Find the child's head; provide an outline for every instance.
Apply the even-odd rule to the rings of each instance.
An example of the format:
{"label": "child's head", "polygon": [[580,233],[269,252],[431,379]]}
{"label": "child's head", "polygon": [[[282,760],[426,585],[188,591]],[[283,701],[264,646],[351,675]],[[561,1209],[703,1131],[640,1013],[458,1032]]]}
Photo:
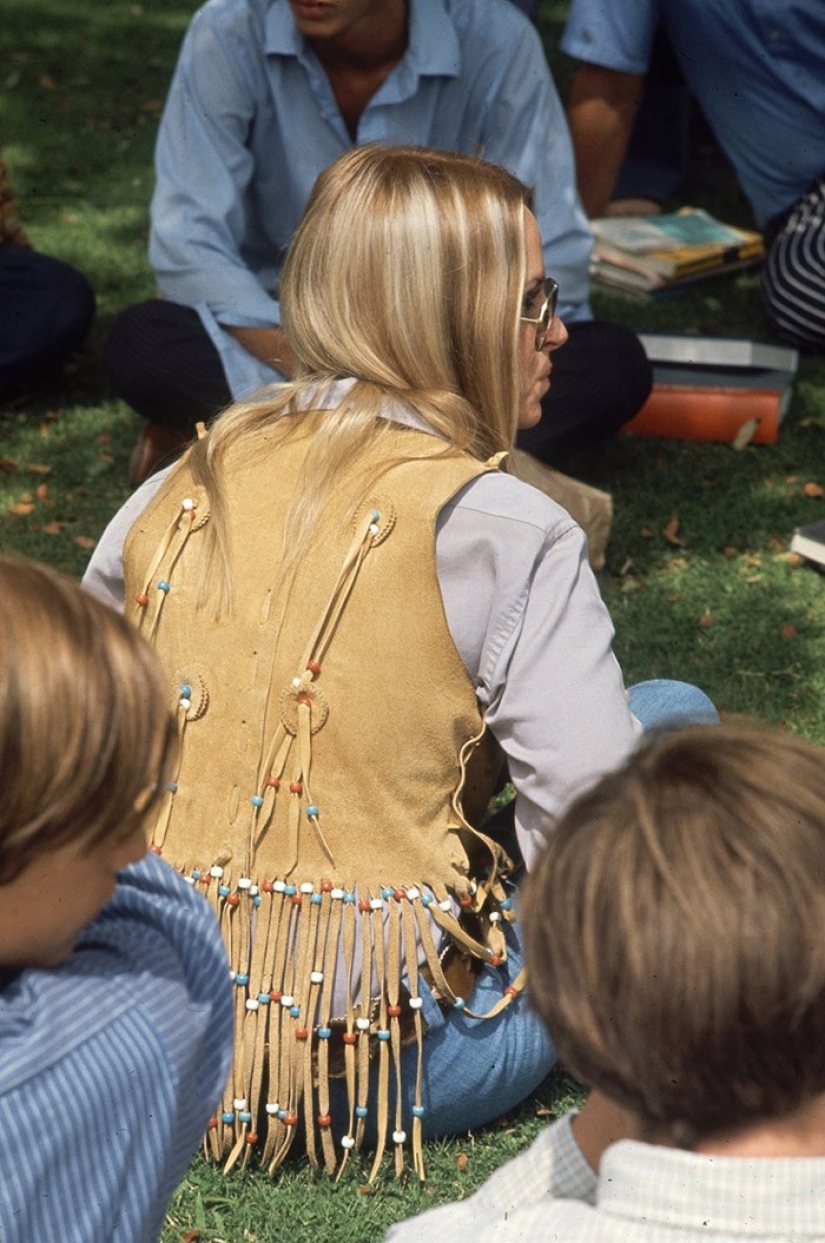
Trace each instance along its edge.
{"label": "child's head", "polygon": [[175,743],[165,683],[152,651],[124,619],[57,572],[23,560],[0,559],[0,966],[48,965],[68,955],[80,930],[113,894],[115,870],[145,853],[144,817],[166,781]]}
{"label": "child's head", "polygon": [[526,887],[523,904],[531,993],[566,1065],[583,1080],[632,1110],[650,1134],[688,1145],[712,1133],[787,1114],[825,1090],[825,752],[790,735],[743,724],[689,728],[648,745],[581,799],[562,818]]}

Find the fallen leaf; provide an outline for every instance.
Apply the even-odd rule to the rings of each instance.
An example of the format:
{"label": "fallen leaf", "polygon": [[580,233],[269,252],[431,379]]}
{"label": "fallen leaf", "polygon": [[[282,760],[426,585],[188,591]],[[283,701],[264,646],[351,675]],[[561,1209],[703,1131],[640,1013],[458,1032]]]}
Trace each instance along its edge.
{"label": "fallen leaf", "polygon": [[52,471],[52,466],[44,463],[25,463],[23,469],[29,472],[41,475],[49,475]]}
{"label": "fallen leaf", "polygon": [[647,539],[652,538],[653,532],[649,528],[645,527],[641,529],[640,534],[641,537]]}
{"label": "fallen leaf", "polygon": [[81,548],[88,550],[95,548],[97,542],[94,538],[83,535],[74,536],[74,542]]}
{"label": "fallen leaf", "polygon": [[796,628],[790,624],[785,624],[780,631],[780,636],[783,640],[787,640],[795,636],[796,632]]}
{"label": "fallen leaf", "polygon": [[107,465],[111,465],[114,464],[115,459],[113,455],[109,453],[99,453],[99,461]]}
{"label": "fallen leaf", "polygon": [[48,494],[48,485],[45,483],[41,483],[36,490],[36,495],[39,501],[45,501]]}
{"label": "fallen leaf", "polygon": [[739,550],[734,546],[726,545],[722,551],[723,555],[726,559],[730,560],[737,556]]}
{"label": "fallen leaf", "polygon": [[38,83],[42,88],[51,90],[56,88],[56,83],[53,77],[47,73],[43,73],[38,76]]}
{"label": "fallen leaf", "polygon": [[469,1164],[469,1156],[465,1153],[460,1153],[456,1159],[456,1168],[461,1171],[466,1170]]}
{"label": "fallen leaf", "polygon": [[803,485],[802,492],[809,497],[821,497],[825,496],[825,489],[820,485],[814,482],[809,482]]}
{"label": "fallen leaf", "polygon": [[666,541],[673,546],[680,547],[685,547],[685,541],[678,536],[679,526],[680,524],[678,514],[674,513],[664,529],[663,534]]}
{"label": "fallen leaf", "polygon": [[16,460],[8,457],[0,458],[0,469],[7,470],[12,470],[16,469],[18,464]]}
{"label": "fallen leaf", "polygon": [[361,1184],[358,1188],[359,1193],[365,1196],[371,1196],[375,1194],[376,1188],[369,1184]]}
{"label": "fallen leaf", "polygon": [[751,418],[744,423],[739,429],[731,442],[733,449],[739,451],[745,448],[752,440],[759,426],[759,418]]}
{"label": "fallen leaf", "polygon": [[712,624],[713,619],[711,611],[705,611],[699,619],[698,624],[701,628],[705,628]]}
{"label": "fallen leaf", "polygon": [[24,516],[32,513],[36,508],[34,502],[30,501],[20,501],[22,502],[12,503],[8,506],[8,512],[15,516]]}
{"label": "fallen leaf", "polygon": [[61,534],[64,524],[62,521],[53,520],[45,524],[42,528],[43,533],[50,535],[57,535]]}

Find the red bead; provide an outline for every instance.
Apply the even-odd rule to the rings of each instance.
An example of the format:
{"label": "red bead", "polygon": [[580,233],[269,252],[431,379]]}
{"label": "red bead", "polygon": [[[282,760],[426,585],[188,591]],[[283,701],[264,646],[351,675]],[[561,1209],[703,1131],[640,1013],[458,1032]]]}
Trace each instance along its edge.
{"label": "red bead", "polygon": [[321,671],[321,667],[319,663],[315,661],[309,661],[306,666],[307,670],[313,673],[316,677]]}
{"label": "red bead", "polygon": [[210,883],[212,878],[208,872],[202,874],[199,878],[198,883],[207,888]]}
{"label": "red bead", "polygon": [[295,1126],[298,1122],[298,1118],[297,1114],[289,1114],[284,1117],[283,1121],[285,1125],[290,1126]]}
{"label": "red bead", "polygon": [[261,887],[262,891],[267,893],[271,893],[274,891],[274,887],[271,881],[267,880],[262,882]]}
{"label": "red bead", "polygon": [[218,1124],[218,1119],[215,1115],[208,1120],[207,1129],[213,1129],[217,1128]]}
{"label": "red bead", "polygon": [[255,1144],[258,1140],[258,1132],[251,1131],[246,1134],[245,1138],[246,1144]]}
{"label": "red bead", "polygon": [[290,782],[289,789],[290,793],[297,794],[301,794],[303,788],[301,782]]}
{"label": "red bead", "polygon": [[396,901],[402,901],[406,896],[406,890],[402,888],[397,888],[393,890],[393,895]]}
{"label": "red bead", "polygon": [[237,907],[240,902],[240,897],[236,892],[227,896],[225,900],[227,906],[233,907]]}
{"label": "red bead", "polygon": [[296,893],[291,896],[291,900],[292,904],[297,906],[301,905],[302,900],[302,896],[300,893]]}
{"label": "red bead", "polygon": [[342,1037],[343,1043],[347,1045],[353,1045],[357,1043],[358,1038],[358,1034],[354,1032],[345,1032]]}
{"label": "red bead", "polygon": [[327,1114],[323,1114],[318,1116],[317,1120],[319,1127],[324,1128],[329,1128],[331,1125],[331,1115]]}
{"label": "red bead", "polygon": [[274,789],[277,791],[280,788],[281,782],[280,778],[274,776],[270,776],[270,777],[266,779],[265,785]]}
{"label": "red bead", "polygon": [[502,961],[502,956],[497,953],[492,953],[489,960],[491,965],[495,967],[499,966]]}
{"label": "red bead", "polygon": [[363,913],[367,913],[370,911],[371,907],[370,901],[366,899],[360,899],[358,903],[358,910]]}
{"label": "red bead", "polygon": [[146,594],[141,594],[135,597],[136,602],[139,606],[144,607],[149,604],[149,598]]}
{"label": "red bead", "polygon": [[278,1002],[282,999],[283,993],[278,990],[270,990],[269,996],[271,1001]]}
{"label": "red bead", "polygon": [[387,1009],[387,1013],[389,1017],[399,1017],[402,1012],[401,1006],[397,1005],[389,1005]]}
{"label": "red bead", "polygon": [[163,853],[160,846],[153,844],[149,848],[149,852],[159,856]]}
{"label": "red bead", "polygon": [[473,899],[471,895],[465,895],[459,899],[459,905],[464,908],[468,907],[472,905]]}
{"label": "red bead", "polygon": [[326,879],[321,881],[320,888],[322,892],[331,892],[334,887],[332,881]]}
{"label": "red bead", "polygon": [[306,1027],[296,1028],[295,1035],[297,1040],[304,1041],[308,1039],[309,1031]]}
{"label": "red bead", "polygon": [[313,702],[311,697],[305,693],[300,693],[296,698],[296,703],[302,705],[311,707]]}
{"label": "red bead", "polygon": [[512,986],[509,986],[504,989],[504,995],[509,996],[513,998],[517,998],[519,994],[517,989]]}

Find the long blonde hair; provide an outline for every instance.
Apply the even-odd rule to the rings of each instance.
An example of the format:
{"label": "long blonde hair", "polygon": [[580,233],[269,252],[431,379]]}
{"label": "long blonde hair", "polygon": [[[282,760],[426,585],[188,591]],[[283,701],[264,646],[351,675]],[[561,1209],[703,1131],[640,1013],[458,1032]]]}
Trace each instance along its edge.
{"label": "long blonde hair", "polygon": [[[530,203],[530,192],[507,171],[476,158],[412,147],[386,148],[367,146],[351,150],[320,174],[294,236],[283,271],[281,297],[283,327],[296,358],[295,381],[226,410],[190,458],[196,481],[206,486],[214,519],[208,539],[206,580],[228,537],[222,518],[220,468],[229,446],[266,430],[268,450],[299,429],[302,420],[309,435],[304,478],[288,521],[288,547],[305,546],[331,483],[347,469],[355,474],[369,444],[386,432],[386,399],[403,401],[445,440],[445,452],[465,452],[482,459],[511,447],[517,426],[519,395],[517,336],[525,270],[524,212]],[[320,416],[316,412],[331,381],[352,376],[356,382],[343,401]]]}

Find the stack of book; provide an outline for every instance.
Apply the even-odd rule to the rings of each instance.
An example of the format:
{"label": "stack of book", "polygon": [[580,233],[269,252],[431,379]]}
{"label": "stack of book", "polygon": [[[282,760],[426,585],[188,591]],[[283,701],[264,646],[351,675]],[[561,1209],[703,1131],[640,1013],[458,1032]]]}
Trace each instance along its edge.
{"label": "stack of book", "polygon": [[595,243],[591,258],[591,275],[596,282],[637,295],[656,298],[675,294],[690,287],[697,281],[760,263],[765,254],[762,234],[721,223],[703,209],[686,207],[677,212],[657,216],[600,218],[590,221]]}
{"label": "stack of book", "polygon": [[634,435],[728,442],[742,447],[747,443],[775,443],[792,394],[792,385],[799,363],[799,351],[789,347],[737,338],[712,338],[690,334],[639,334],[641,342],[653,367],[654,385],[647,402],[623,430]]}

